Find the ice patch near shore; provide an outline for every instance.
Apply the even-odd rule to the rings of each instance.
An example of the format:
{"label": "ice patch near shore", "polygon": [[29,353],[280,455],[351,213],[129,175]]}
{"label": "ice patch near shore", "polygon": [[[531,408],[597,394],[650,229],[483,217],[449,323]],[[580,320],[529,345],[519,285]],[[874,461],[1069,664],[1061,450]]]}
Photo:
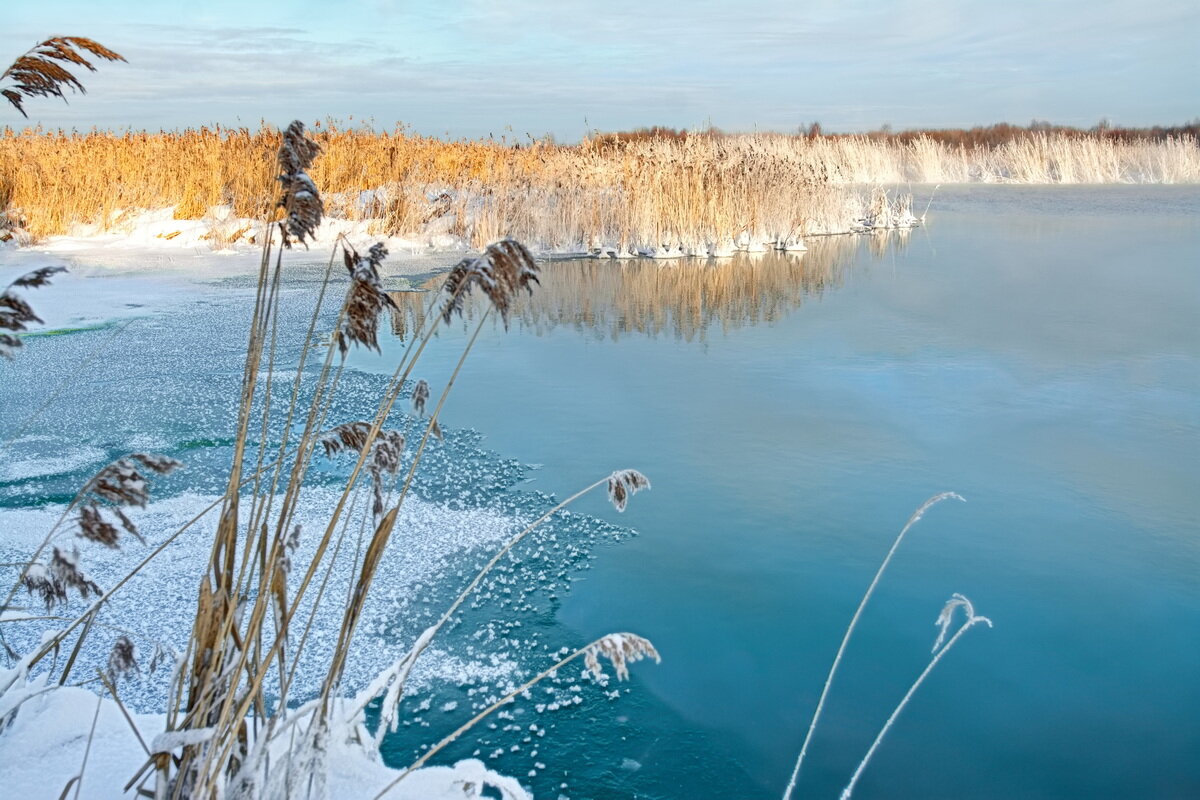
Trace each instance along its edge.
{"label": "ice patch near shore", "polygon": [[[357,689],[403,652],[421,629],[394,614],[396,599],[418,606],[433,595],[430,585],[449,572],[463,554],[478,548],[491,549],[513,534],[517,520],[494,511],[478,509],[452,510],[443,505],[411,497],[405,501],[389,552],[380,567],[346,673],[345,686]],[[157,641],[182,653],[191,628],[198,587],[208,559],[218,514],[211,513],[178,538],[139,575],[114,595],[100,621],[127,630],[143,654],[150,654]],[[148,543],[145,549],[130,539],[122,551],[86,546],[82,560],[90,577],[107,590],[155,546],[199,512],[220,499],[218,495],[184,494],[157,502],[134,514]],[[357,524],[346,542],[315,620],[292,697],[308,697],[318,690],[335,643],[351,575],[350,564],[357,538]],[[14,563],[32,551],[62,513],[61,505],[2,510],[7,535],[0,548],[0,561]],[[415,688],[441,677],[458,683],[470,679],[496,680],[511,671],[515,664],[506,657],[475,663],[433,649],[418,663],[413,682]],[[295,521],[303,527],[291,582],[297,585],[313,554],[339,492],[326,486],[306,491]],[[166,699],[165,675],[145,675],[127,684],[122,699],[140,710],[161,709]],[[87,640],[76,675],[89,675],[105,664],[115,634],[100,628]],[[22,623],[7,626],[6,635],[19,652],[32,648],[46,624]],[[315,593],[311,591],[298,619],[307,619]],[[75,601],[68,615],[80,613],[87,605]],[[78,542],[69,532],[59,538],[70,545]],[[15,602],[29,603],[23,592]]]}

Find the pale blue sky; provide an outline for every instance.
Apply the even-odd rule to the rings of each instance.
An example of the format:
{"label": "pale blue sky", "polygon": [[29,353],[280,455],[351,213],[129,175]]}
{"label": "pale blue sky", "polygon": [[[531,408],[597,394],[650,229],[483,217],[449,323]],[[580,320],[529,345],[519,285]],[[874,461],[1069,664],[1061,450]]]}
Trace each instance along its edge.
{"label": "pale blue sky", "polygon": [[[658,124],[684,128],[713,124],[728,130],[790,130],[817,119],[828,130],[960,126],[1006,121],[1024,124],[1035,118],[1088,127],[1103,117],[1125,125],[1173,124],[1200,117],[1200,4],[1195,0],[1112,1],[938,0],[740,0],[582,0],[497,0],[436,3],[405,0],[356,0],[317,2],[69,0],[22,4],[5,12],[0,48],[4,63],[47,35],[86,35],[127,56],[130,64],[106,65],[84,79],[89,94],[63,102],[39,98],[26,103],[32,121],[67,127],[175,128],[210,123],[257,126],[260,118],[279,125],[293,118],[371,119],[380,128],[404,122],[420,134],[468,136],[550,134],[576,141],[587,129],[611,130]],[[0,124],[23,124],[16,112],[0,110]]]}

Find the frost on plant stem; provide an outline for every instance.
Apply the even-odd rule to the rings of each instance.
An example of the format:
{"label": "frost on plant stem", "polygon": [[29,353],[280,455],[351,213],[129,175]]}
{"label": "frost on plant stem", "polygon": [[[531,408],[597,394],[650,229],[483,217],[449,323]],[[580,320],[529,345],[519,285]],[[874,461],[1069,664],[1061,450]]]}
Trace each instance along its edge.
{"label": "frost on plant stem", "polygon": [[[942,609],[935,623],[939,628],[939,634],[932,650],[932,656],[926,667],[913,683],[886,721],[840,795],[841,800],[850,800],[859,779],[883,740],[916,692],[944,656],[967,631],[978,623],[985,623],[989,628],[993,626],[990,619],[975,614],[973,605],[970,600],[961,594],[955,593]],[[946,634],[958,608],[962,608],[967,619],[947,641]]]}

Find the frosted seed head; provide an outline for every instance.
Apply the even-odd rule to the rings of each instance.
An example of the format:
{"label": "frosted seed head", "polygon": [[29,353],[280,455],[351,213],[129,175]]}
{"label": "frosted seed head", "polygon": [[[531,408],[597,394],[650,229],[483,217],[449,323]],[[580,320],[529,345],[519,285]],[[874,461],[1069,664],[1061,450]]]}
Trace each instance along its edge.
{"label": "frosted seed head", "polygon": [[319,227],[324,211],[323,202],[315,185],[306,172],[321,149],[317,143],[306,136],[303,122],[293,121],[283,133],[277,160],[280,172],[278,179],[281,185],[281,194],[277,205],[285,210],[286,219],[280,223],[284,247],[291,247],[291,237],[307,246],[305,240],[315,238],[315,231]]}
{"label": "frosted seed head", "polygon": [[413,409],[418,415],[424,416],[426,408],[426,404],[430,395],[430,388],[428,383],[423,378],[416,383],[413,391],[411,400]]}
{"label": "frosted seed head", "polygon": [[923,516],[930,508],[947,499],[954,499],[962,502],[966,502],[965,498],[955,492],[947,491],[935,495],[924,502],[913,514],[905,527],[910,527],[920,520]]}
{"label": "frosted seed head", "polygon": [[405,444],[405,438],[398,430],[380,431],[373,448],[371,469],[376,472],[395,475],[399,468],[401,457]]}
{"label": "frosted seed head", "polygon": [[52,276],[61,273],[66,272],[67,268],[63,266],[53,266],[49,267],[44,267],[25,274],[13,281],[10,285],[11,287],[30,288],[39,288],[48,284]]}
{"label": "frosted seed head", "polygon": [[584,655],[585,667],[597,680],[601,680],[605,675],[600,661],[601,657],[608,659],[613,666],[618,680],[624,680],[629,677],[628,664],[652,657],[657,663],[661,662],[661,657],[650,641],[637,635],[629,633],[612,633],[587,646]]}
{"label": "frosted seed head", "polygon": [[937,652],[945,640],[954,617],[956,609],[963,608],[966,618],[965,624],[969,626],[981,622],[986,623],[989,627],[993,626],[989,618],[976,615],[972,602],[961,593],[954,593],[940,612],[935,624],[940,630],[931,652]]}
{"label": "frosted seed head", "polygon": [[138,670],[138,665],[136,659],[136,649],[133,642],[126,636],[121,636],[116,640],[108,658],[106,673],[110,681],[115,684],[121,678],[130,673]]}
{"label": "frosted seed head", "polygon": [[166,475],[183,465],[180,461],[165,456],[143,453],[135,453],[105,466],[85,484],[81,492],[85,498],[78,521],[79,536],[114,548],[119,546],[117,528],[107,520],[101,510],[102,504],[110,507],[125,531],[141,540],[136,524],[119,509],[123,506],[145,507],[150,500],[149,487],[146,479],[139,470],[139,465],[150,473]]}
{"label": "frosted seed head", "polygon": [[651,489],[650,481],[641,473],[631,468],[614,472],[608,479],[608,497],[618,512],[623,512],[627,506],[628,498],[642,489]]}
{"label": "frosted seed head", "polygon": [[343,245],[344,262],[351,277],[351,285],[346,297],[345,308],[337,337],[340,350],[345,355],[351,342],[379,351],[377,336],[379,315],[386,308],[398,310],[393,300],[382,288],[382,282],[378,271],[388,251],[381,242],[370,248],[368,256],[363,258],[351,246]]}
{"label": "frosted seed head", "polygon": [[520,291],[532,292],[532,284],[539,283],[537,264],[529,250],[523,245],[513,239],[505,239],[488,246],[480,256],[463,259],[449,273],[442,290],[446,296],[441,311],[444,322],[448,324],[455,313],[461,316],[465,297],[477,285],[499,313],[507,326],[513,302]]}
{"label": "frosted seed head", "polygon": [[324,433],[318,440],[327,458],[332,458],[345,450],[360,453],[365,445],[372,425],[364,421],[354,421],[341,424]]}
{"label": "frosted seed head", "polygon": [[81,507],[78,521],[78,535],[85,539],[114,549],[119,548],[119,533],[116,527],[107,521],[97,505],[93,504]]}
{"label": "frosted seed head", "polygon": [[75,548],[69,551],[55,546],[48,566],[38,563],[28,565],[20,581],[30,593],[39,596],[48,610],[60,605],[65,605],[69,598],[68,590],[75,589],[85,601],[93,594],[98,596],[102,594],[101,588],[79,568],[79,551]]}

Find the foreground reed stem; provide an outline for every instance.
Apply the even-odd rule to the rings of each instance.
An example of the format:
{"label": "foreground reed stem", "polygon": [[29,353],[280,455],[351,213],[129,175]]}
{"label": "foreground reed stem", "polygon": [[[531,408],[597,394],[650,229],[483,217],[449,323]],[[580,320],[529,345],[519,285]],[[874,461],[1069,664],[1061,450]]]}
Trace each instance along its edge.
{"label": "foreground reed stem", "polygon": [[888,565],[906,534],[923,516],[931,507],[947,499],[955,499],[965,502],[964,498],[953,492],[943,492],[930,498],[917,509],[897,536],[862,598],[844,634],[826,679],[789,782],[783,795],[783,800],[789,800],[795,788],[803,761],[818,723],[836,672],[840,664],[850,639],[867,604]]}

